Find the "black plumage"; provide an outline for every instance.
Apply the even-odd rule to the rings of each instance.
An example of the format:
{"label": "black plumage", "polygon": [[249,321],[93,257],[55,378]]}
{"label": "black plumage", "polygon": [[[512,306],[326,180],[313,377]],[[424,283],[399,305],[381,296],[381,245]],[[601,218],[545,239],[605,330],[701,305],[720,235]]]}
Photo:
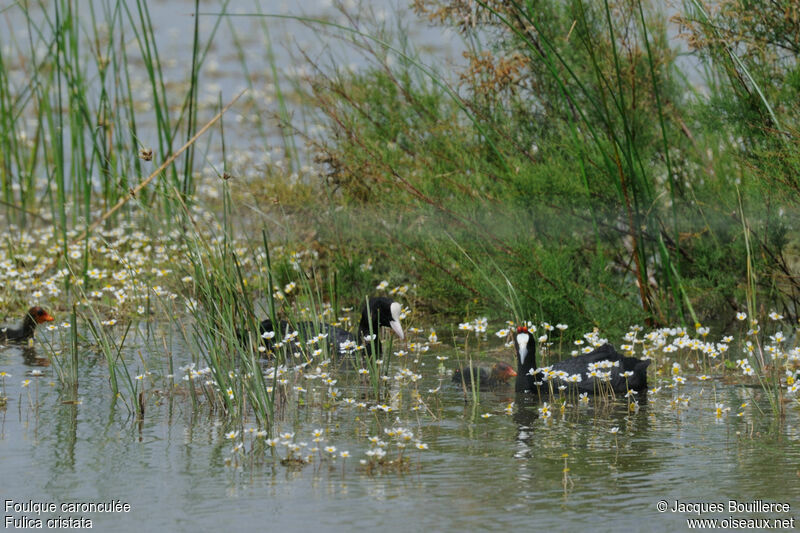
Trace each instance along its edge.
{"label": "black plumage", "polygon": [[34,306],[29,309],[19,326],[0,326],[0,342],[24,342],[33,337],[34,332],[38,324],[55,320],[49,313],[39,306]]}
{"label": "black plumage", "polygon": [[[342,353],[349,351],[347,345],[365,345],[368,354],[372,353],[373,345],[376,352],[381,353],[379,330],[381,326],[390,328],[402,341],[404,334],[400,321],[401,304],[385,297],[374,297],[363,305],[358,329],[353,333],[329,324],[306,321],[299,322],[293,325],[284,319],[279,321],[279,335],[270,319],[263,320],[260,325],[260,333],[269,349],[273,347],[274,343],[286,338],[287,334],[297,330],[298,338],[309,339],[321,334],[327,335],[326,340],[333,352]],[[276,333],[270,338],[270,332]],[[371,335],[375,336],[370,341]]]}
{"label": "black plumage", "polygon": [[[647,370],[650,360],[643,360],[633,357],[626,357],[620,354],[609,344],[604,344],[591,352],[557,362],[549,367],[550,372],[563,372],[570,376],[580,375],[580,381],[573,382],[568,379],[554,378],[559,385],[565,385],[570,389],[588,393],[608,392],[609,388],[615,393],[625,394],[630,390],[641,392],[647,390]],[[517,357],[517,371],[516,388],[517,392],[534,391],[547,391],[549,387],[542,387],[546,379],[543,369],[537,370],[534,338],[525,326],[518,328],[514,338],[515,349]],[[607,380],[590,375],[593,367],[598,367],[597,371],[610,373]],[[609,361],[604,368],[603,361]]]}

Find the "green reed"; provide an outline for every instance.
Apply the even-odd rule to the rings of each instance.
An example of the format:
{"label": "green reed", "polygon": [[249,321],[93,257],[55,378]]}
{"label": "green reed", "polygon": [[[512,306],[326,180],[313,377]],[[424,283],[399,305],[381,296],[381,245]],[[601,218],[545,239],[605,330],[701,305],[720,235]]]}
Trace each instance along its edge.
{"label": "green reed", "polygon": [[362,301],[367,314],[367,321],[369,328],[369,340],[365,340],[365,348],[369,345],[369,353],[359,354],[367,368],[371,390],[375,400],[379,401],[381,397],[383,376],[390,376],[392,342],[388,339],[388,346],[384,343],[379,342],[381,334],[380,328],[373,323],[373,318],[378,319],[372,316],[368,304],[369,298],[368,296]]}
{"label": "green reed", "polygon": [[[197,129],[199,72],[222,19],[218,20],[203,42],[195,28],[191,44],[192,58],[187,90],[182,94],[165,83],[161,54],[156,44],[153,22],[146,2],[77,2],[58,0],[49,4],[20,3],[10,8],[26,25],[17,35],[8,58],[0,50],[0,109],[3,127],[0,131],[0,199],[11,208],[6,218],[24,226],[32,214],[49,211],[66,247],[68,229],[88,226],[93,208],[113,206],[148,168],[139,156],[139,149],[150,149],[148,139],[141,137],[143,123],[148,121],[147,114],[153,113],[156,158],[164,158],[171,154],[181,130],[188,139]],[[183,157],[182,180],[176,164],[167,167],[168,180],[187,194],[193,193],[194,149],[191,145]],[[141,206],[159,207],[166,221],[175,213],[171,196],[141,191],[137,198]],[[129,48],[132,42],[149,81],[150,95],[135,92],[131,82],[134,68]],[[21,87],[12,86],[7,72],[9,59],[26,55],[25,71],[31,82]],[[150,113],[134,108],[136,103],[150,103]],[[34,132],[28,133],[26,125],[29,118],[35,118]],[[177,116],[170,115],[176,100],[181,103]],[[44,194],[36,194],[40,183],[44,184]]]}
{"label": "green reed", "polygon": [[56,351],[52,343],[48,341],[44,342],[48,358],[53,369],[63,390],[69,394],[68,401],[76,401],[78,396],[78,389],[79,381],[78,377],[79,365],[79,355],[80,351],[77,321],[77,314],[76,307],[73,306],[70,316],[68,338],[64,339],[61,335],[61,345],[67,347],[67,352],[65,356],[63,349],[60,351]]}
{"label": "green reed", "polygon": [[[131,320],[127,322],[121,337],[117,337],[100,324],[101,319],[93,307],[89,307],[89,314],[83,317],[82,321],[87,326],[99,348],[108,366],[110,387],[114,398],[122,398],[125,404],[134,415],[141,418],[144,412],[143,396],[139,384],[140,380],[132,376],[123,352],[126,340],[133,324]],[[127,397],[121,394],[120,387],[120,381],[127,392]]]}
{"label": "green reed", "polygon": [[[195,229],[188,237],[190,246],[188,254],[197,302],[189,311],[194,323],[190,330],[182,329],[185,341],[196,348],[197,358],[196,363],[202,361],[209,367],[213,389],[203,386],[203,392],[212,405],[219,405],[228,416],[242,420],[251,409],[261,426],[268,429],[272,426],[275,393],[269,391],[261,365],[258,347],[261,341],[251,292],[242,271],[239,258],[227,239],[223,237],[216,245],[212,244]],[[190,393],[195,395],[196,377],[189,380]]]}
{"label": "green reed", "polygon": [[[461,381],[459,384],[463,393],[465,402],[471,400],[474,405],[480,404],[480,394],[479,369],[473,365],[473,359],[470,347],[470,335],[471,331],[467,331],[463,343],[463,355],[453,333],[453,345],[456,356],[457,368],[466,369],[469,374],[470,383],[467,386],[467,378],[464,372],[461,373]],[[472,414],[473,420],[477,414],[477,410],[473,409]],[[478,339],[477,333],[475,338]]]}

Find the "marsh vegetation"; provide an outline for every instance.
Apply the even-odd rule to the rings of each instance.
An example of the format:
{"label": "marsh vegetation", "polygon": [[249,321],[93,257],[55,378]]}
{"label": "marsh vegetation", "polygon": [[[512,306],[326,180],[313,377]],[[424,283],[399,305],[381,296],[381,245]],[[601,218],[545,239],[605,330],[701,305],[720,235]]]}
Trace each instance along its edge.
{"label": "marsh vegetation", "polygon": [[[271,524],[297,529],[313,514],[333,528],[401,527],[412,511],[420,528],[447,529],[513,525],[526,515],[543,527],[588,527],[602,519],[630,529],[657,516],[673,529],[684,516],[657,514],[654,503],[663,498],[797,500],[798,422],[800,244],[797,235],[800,6],[688,1],[665,12],[651,2],[521,2],[417,0],[408,6],[324,2],[301,14],[265,4],[54,1],[49,3],[18,2],[0,10],[0,317],[21,321],[29,307],[42,306],[34,341],[21,338],[31,325],[0,334],[0,468],[9,498],[62,501],[66,498],[122,499],[131,503],[136,519],[96,516],[98,525],[127,529]],[[618,366],[598,360],[574,372],[566,362],[609,345],[619,352]],[[520,333],[537,364],[520,377]]]}

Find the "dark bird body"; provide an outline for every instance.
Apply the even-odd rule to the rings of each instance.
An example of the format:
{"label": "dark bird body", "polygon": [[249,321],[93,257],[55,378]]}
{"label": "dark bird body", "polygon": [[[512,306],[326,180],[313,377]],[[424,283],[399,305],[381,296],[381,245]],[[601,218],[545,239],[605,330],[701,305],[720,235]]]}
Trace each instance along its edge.
{"label": "dark bird body", "polygon": [[[275,332],[274,325],[270,319],[262,321],[260,325],[260,333],[268,348],[272,348],[276,342],[286,338],[287,334],[297,330],[299,339],[310,339],[321,333],[327,334],[326,341],[335,353],[343,352],[342,346],[348,343],[364,344],[368,354],[371,354],[373,345],[379,354],[381,350],[379,337],[380,327],[389,327],[402,341],[404,334],[400,322],[401,305],[388,298],[378,297],[369,299],[368,305],[362,306],[362,312],[358,330],[354,334],[341,328],[325,323],[318,324],[308,321],[299,322],[293,325],[284,319],[279,321],[279,332]],[[274,332],[275,336],[270,339],[264,336],[270,332]],[[370,342],[366,340],[371,335],[375,335],[375,339]]]}
{"label": "dark bird body", "polygon": [[35,306],[30,308],[23,319],[21,325],[15,327],[11,326],[0,326],[0,343],[13,342],[25,342],[33,337],[35,329],[37,325],[45,322],[53,321],[55,319],[46,311],[42,307]]}
{"label": "dark bird body", "polygon": [[[647,368],[651,361],[620,355],[611,344],[605,344],[590,352],[558,362],[549,367],[552,372],[564,372],[570,376],[581,375],[580,382],[571,382],[558,378],[553,378],[556,386],[565,385],[574,391],[591,393],[607,392],[609,388],[615,393],[626,394],[629,389],[638,392],[647,391]],[[535,341],[526,327],[519,327],[514,339],[518,364],[516,384],[516,392],[550,390],[545,384],[544,371],[536,371]],[[616,366],[596,369],[601,372],[611,372],[608,380],[590,377],[590,366],[607,360]],[[627,372],[632,373],[626,377]],[[535,373],[531,374],[532,369]]]}

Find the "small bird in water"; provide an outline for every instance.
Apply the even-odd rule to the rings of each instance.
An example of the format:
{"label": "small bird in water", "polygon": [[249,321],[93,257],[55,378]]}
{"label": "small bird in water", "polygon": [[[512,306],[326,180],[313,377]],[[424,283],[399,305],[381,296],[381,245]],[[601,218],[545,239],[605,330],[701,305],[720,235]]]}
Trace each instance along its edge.
{"label": "small bird in water", "polygon": [[17,343],[26,341],[32,338],[37,325],[55,320],[47,311],[37,305],[29,309],[23,320],[21,325],[15,327],[11,326],[0,326],[0,343],[13,342]]}
{"label": "small bird in water", "polygon": [[474,378],[481,387],[496,387],[509,382],[511,378],[517,376],[517,372],[508,363],[498,362],[489,368],[482,366],[478,366],[474,365],[455,370],[452,378],[453,382],[470,387]]}

